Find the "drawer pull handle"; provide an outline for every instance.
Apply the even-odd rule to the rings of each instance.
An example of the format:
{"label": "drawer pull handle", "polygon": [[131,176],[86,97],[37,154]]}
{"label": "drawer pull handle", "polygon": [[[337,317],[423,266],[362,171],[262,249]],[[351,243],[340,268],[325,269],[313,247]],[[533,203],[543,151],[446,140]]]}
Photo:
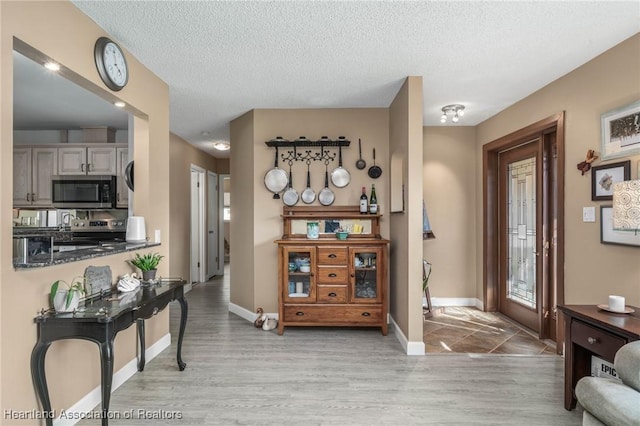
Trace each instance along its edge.
{"label": "drawer pull handle", "polygon": [[335,297],[338,295],[334,292],[331,292],[327,294],[329,295],[327,296],[331,297]]}
{"label": "drawer pull handle", "polygon": [[331,253],[333,254],[329,254],[328,257],[331,258],[336,258],[337,256],[338,255]]}
{"label": "drawer pull handle", "polygon": [[300,311],[298,311],[297,313],[296,311],[296,316],[304,316],[304,312]]}
{"label": "drawer pull handle", "polygon": [[598,339],[597,338],[589,337],[588,336],[588,340],[587,338],[588,343],[593,345],[594,344],[598,342]]}
{"label": "drawer pull handle", "polygon": [[362,315],[363,316],[367,317],[371,315],[369,312],[363,312]]}
{"label": "drawer pull handle", "polygon": [[331,273],[327,275],[329,276],[327,277],[329,277],[333,278],[337,276],[335,273]]}

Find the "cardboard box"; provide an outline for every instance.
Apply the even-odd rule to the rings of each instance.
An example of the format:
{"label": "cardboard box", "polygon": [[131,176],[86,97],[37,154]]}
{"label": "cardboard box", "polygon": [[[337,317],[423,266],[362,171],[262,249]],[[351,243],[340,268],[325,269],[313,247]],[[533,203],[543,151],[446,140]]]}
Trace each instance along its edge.
{"label": "cardboard box", "polygon": [[607,378],[615,380],[622,382],[617,375],[613,364],[598,357],[592,354],[591,365],[591,376]]}
{"label": "cardboard box", "polygon": [[85,128],[82,128],[82,143],[115,143],[115,139],[116,129],[109,127],[89,127]]}

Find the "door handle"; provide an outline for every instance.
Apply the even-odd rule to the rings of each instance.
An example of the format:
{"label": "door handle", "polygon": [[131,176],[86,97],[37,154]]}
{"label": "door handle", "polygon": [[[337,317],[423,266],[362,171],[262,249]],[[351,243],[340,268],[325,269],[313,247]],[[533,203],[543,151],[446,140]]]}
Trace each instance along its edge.
{"label": "door handle", "polygon": [[335,254],[329,254],[328,257],[331,258],[335,258],[338,256]]}
{"label": "door handle", "polygon": [[81,165],[81,171],[84,172],[85,170],[85,165],[83,162]]}
{"label": "door handle", "polygon": [[337,276],[335,273],[331,273],[327,276],[332,278]]}

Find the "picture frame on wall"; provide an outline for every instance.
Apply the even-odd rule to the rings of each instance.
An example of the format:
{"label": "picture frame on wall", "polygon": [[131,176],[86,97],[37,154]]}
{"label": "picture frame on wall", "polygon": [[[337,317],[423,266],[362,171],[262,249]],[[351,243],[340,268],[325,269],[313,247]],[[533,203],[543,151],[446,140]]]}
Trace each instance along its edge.
{"label": "picture frame on wall", "polygon": [[601,115],[602,142],[601,153],[601,158],[604,160],[640,154],[640,100],[633,103]]}
{"label": "picture frame on wall", "polygon": [[613,207],[610,205],[604,205],[600,207],[600,242],[603,244],[610,244],[640,247],[640,232],[628,231],[619,231],[613,229]]}
{"label": "picture frame on wall", "polygon": [[612,200],[613,198],[613,184],[624,181],[630,180],[631,160],[591,167],[592,175],[592,195],[591,197],[593,201]]}

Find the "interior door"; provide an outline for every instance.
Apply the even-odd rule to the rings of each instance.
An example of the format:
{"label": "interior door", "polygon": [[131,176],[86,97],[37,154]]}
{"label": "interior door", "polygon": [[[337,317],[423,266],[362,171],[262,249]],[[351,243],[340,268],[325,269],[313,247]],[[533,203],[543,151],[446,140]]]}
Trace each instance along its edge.
{"label": "interior door", "polygon": [[204,170],[192,165],[191,172],[191,257],[191,283],[205,281],[204,273],[205,263],[205,256],[204,244],[205,239],[204,232],[205,228],[204,221]]}
{"label": "interior door", "polygon": [[218,219],[219,215],[218,192],[218,174],[211,172],[207,172],[207,232],[207,279],[220,274],[218,266],[219,252],[218,254],[219,238],[219,233],[218,229],[219,223]]}
{"label": "interior door", "polygon": [[536,332],[540,331],[539,315],[541,307],[542,282],[541,263],[539,258],[542,236],[539,194],[541,185],[539,184],[540,148],[539,139],[530,142],[500,154],[499,159],[499,179],[500,191],[499,200],[500,280],[499,289],[500,294],[499,311]]}

